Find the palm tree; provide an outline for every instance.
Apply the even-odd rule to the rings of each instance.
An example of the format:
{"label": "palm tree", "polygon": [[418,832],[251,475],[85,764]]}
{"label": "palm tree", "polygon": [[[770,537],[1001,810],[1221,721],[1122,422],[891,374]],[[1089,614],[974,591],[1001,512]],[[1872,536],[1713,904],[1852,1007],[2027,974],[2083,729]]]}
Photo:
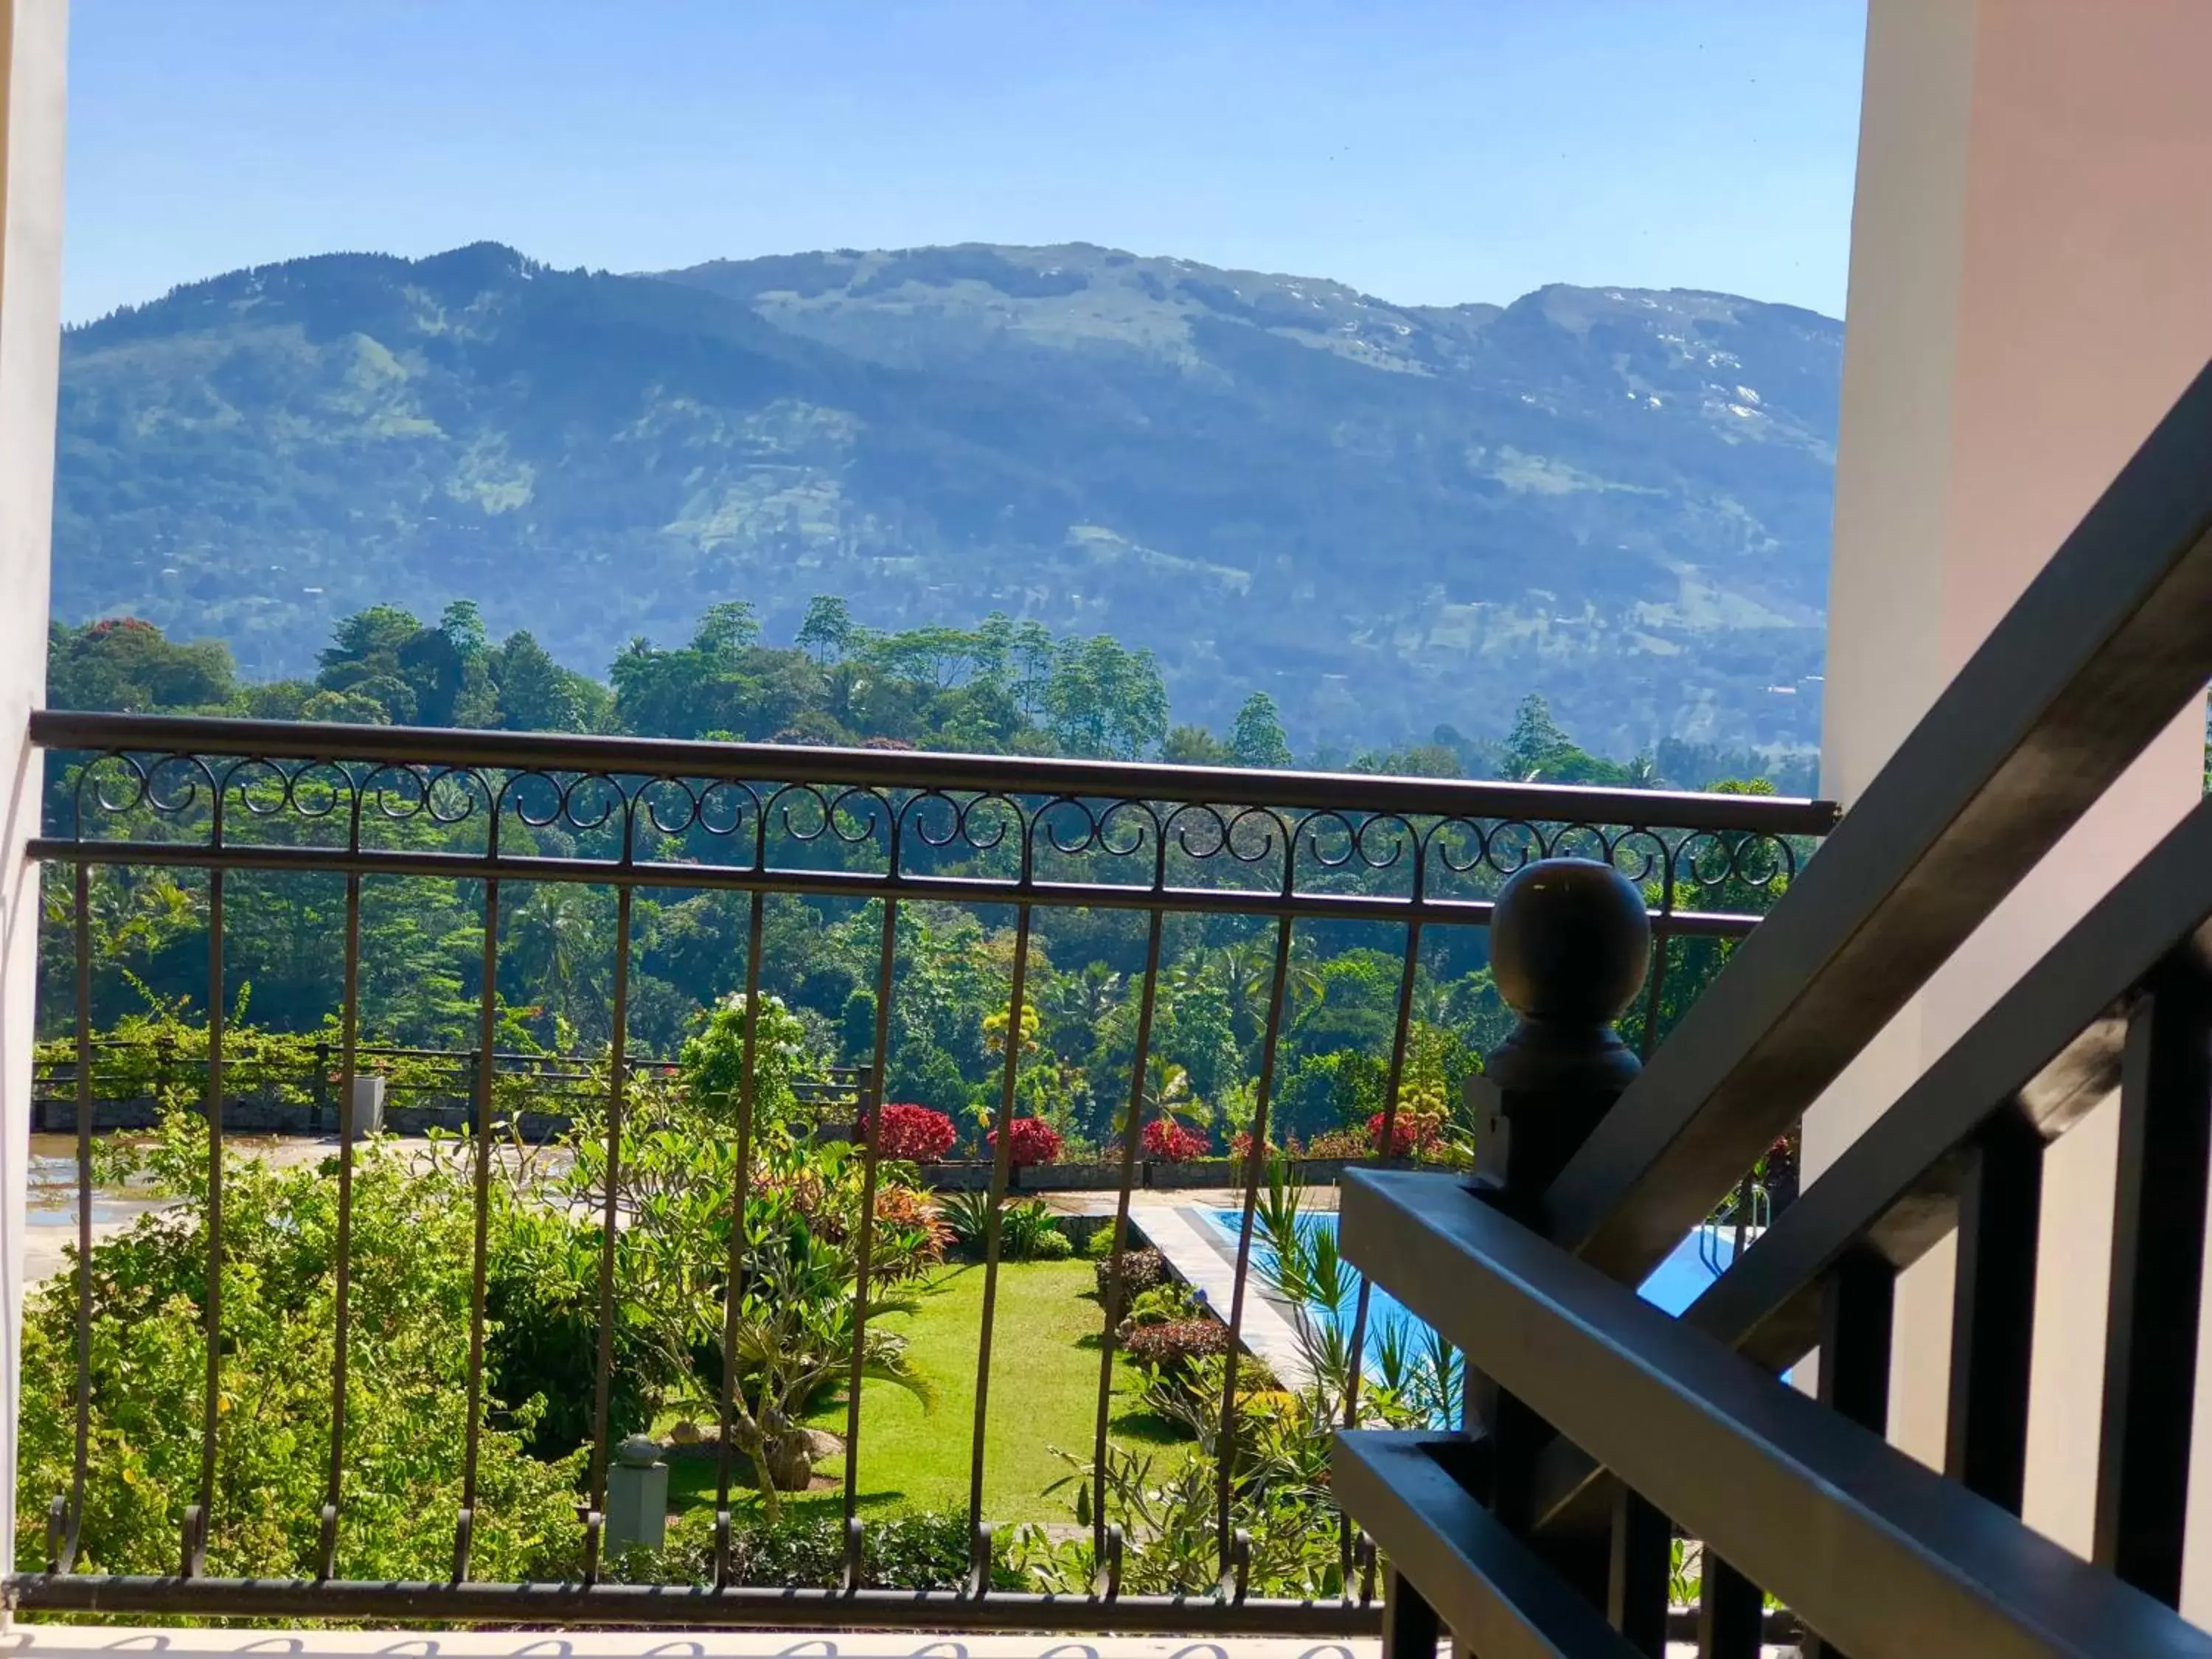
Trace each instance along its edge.
{"label": "palm tree", "polygon": [[[1210,954],[1209,963],[1229,1002],[1240,1042],[1249,1042],[1262,1023],[1273,986],[1274,945],[1271,938],[1261,934],[1220,948]],[[1284,1024],[1286,1029],[1323,994],[1324,980],[1312,957],[1310,946],[1294,939],[1284,988]]]}
{"label": "palm tree", "polygon": [[[558,1013],[580,1027],[598,1034],[608,1025],[603,1010],[582,1007],[599,976],[592,945],[599,930],[589,897],[581,889],[565,884],[549,884],[539,886],[508,918],[506,951],[530,996],[550,1014]],[[593,1018],[578,1018],[587,1011]]]}
{"label": "palm tree", "polygon": [[[1171,1121],[1195,1127],[1209,1123],[1212,1115],[1210,1106],[1195,1094],[1187,1069],[1157,1054],[1149,1056],[1142,1098],[1146,1121]],[[1126,1124],[1117,1120],[1117,1133]]]}
{"label": "palm tree", "polygon": [[[1074,1048],[1079,1052],[1095,1045],[1103,1025],[1123,1003],[1123,976],[1095,959],[1077,973],[1063,975],[1054,981],[1048,996],[1048,1007],[1054,1022],[1063,1031],[1079,1035]],[[1054,1044],[1064,1054],[1070,1052],[1070,1046],[1064,1039]]]}

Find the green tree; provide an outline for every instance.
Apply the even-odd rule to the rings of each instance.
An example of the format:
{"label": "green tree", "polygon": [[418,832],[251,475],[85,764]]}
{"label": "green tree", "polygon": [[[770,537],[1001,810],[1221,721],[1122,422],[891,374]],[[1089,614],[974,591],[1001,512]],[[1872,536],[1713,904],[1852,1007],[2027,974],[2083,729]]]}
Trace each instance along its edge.
{"label": "green tree", "polygon": [[507,730],[543,732],[586,732],[599,728],[611,712],[605,688],[560,665],[527,630],[517,630],[489,653],[487,669],[495,693],[499,725]]}
{"label": "green tree", "polygon": [[1174,763],[1194,765],[1222,765],[1234,762],[1232,749],[1201,726],[1184,725],[1172,727],[1161,746],[1162,758]]}
{"label": "green tree", "polygon": [[829,595],[815,595],[810,601],[803,621],[795,638],[796,647],[811,653],[818,665],[842,660],[855,639],[856,630],[845,599]]}
{"label": "green tree", "polygon": [[1294,762],[1273,699],[1263,691],[1255,691],[1239,708],[1228,745],[1237,764],[1246,767],[1279,769],[1290,768]]}
{"label": "green tree", "polygon": [[1150,651],[1128,649],[1108,635],[1062,641],[1054,654],[1043,701],[1050,734],[1066,755],[1129,759],[1153,750],[1167,735],[1168,702],[1164,684]]}
{"label": "green tree", "polygon": [[58,622],[49,626],[47,702],[52,708],[140,713],[171,710],[220,708],[235,696],[234,670],[228,647],[210,640],[185,645],[170,641],[155,624],[135,618],[105,618],[76,629]]}
{"label": "green tree", "polygon": [[738,653],[758,641],[760,629],[750,604],[734,600],[713,604],[702,615],[695,633],[691,648],[707,661],[720,666],[730,663]]}
{"label": "green tree", "polygon": [[1531,693],[1518,706],[1513,727],[1498,752],[1500,773],[1507,781],[1618,785],[1628,781],[1629,769],[1585,752],[1555,721],[1544,698]]}

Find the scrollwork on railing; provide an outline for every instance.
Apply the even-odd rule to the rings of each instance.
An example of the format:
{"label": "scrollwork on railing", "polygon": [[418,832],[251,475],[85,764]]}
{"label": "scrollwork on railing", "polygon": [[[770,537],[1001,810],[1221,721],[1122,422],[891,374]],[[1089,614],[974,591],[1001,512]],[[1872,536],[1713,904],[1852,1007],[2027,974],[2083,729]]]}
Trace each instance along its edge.
{"label": "scrollwork on railing", "polygon": [[[1610,863],[1645,890],[1655,912],[1699,912],[1749,921],[1794,877],[1808,842],[1760,824],[1772,802],[1744,799],[1738,827],[1675,828],[1659,821],[1605,823],[1582,817],[1246,802],[954,787],[936,778],[937,757],[916,754],[896,784],[832,782],[546,764],[504,770],[469,764],[346,758],[343,743],[317,758],[116,748],[76,759],[58,836],[76,842],[203,846],[251,864],[254,848],[284,847],[294,867],[316,867],[319,848],[368,863],[404,849],[501,872],[512,860],[526,878],[591,880],[637,878],[681,885],[686,872],[720,884],[830,885],[848,893],[924,891],[951,883],[970,901],[1000,890],[1060,903],[1230,894],[1256,902],[1333,896],[1409,908],[1483,904],[1504,880],[1537,859],[1579,856]],[[1580,792],[1560,790],[1560,803],[1580,805]]]}

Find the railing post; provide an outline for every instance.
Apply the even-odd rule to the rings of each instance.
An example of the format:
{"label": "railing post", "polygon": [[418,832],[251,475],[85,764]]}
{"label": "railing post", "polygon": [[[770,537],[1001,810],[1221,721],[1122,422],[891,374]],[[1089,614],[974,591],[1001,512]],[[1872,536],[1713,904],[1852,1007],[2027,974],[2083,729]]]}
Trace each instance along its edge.
{"label": "railing post", "polygon": [[1648,971],[1650,928],[1642,892],[1613,866],[1589,860],[1561,859],[1533,863],[1504,884],[1495,903],[1490,933],[1492,970],[1500,997],[1519,1017],[1515,1030],[1489,1055],[1484,1073],[1469,1081],[1468,1097],[1482,1130],[1482,1164],[1508,1207],[1532,1221],[1541,1194],[1641,1068],[1636,1055],[1620,1037],[1613,1024],[1632,1002]]}
{"label": "railing post", "polygon": [[[1650,959],[1650,927],[1643,893],[1612,865],[1560,858],[1531,864],[1504,884],[1490,925],[1492,972],[1501,997],[1517,1016],[1517,1025],[1468,1085],[1468,1098],[1478,1127],[1478,1164],[1490,1200],[1540,1231],[1542,1194],[1641,1068],[1614,1026],[1642,988]],[[1616,1513],[1612,1530],[1620,1534],[1547,1540],[1544,1553],[1626,1632],[1663,1640],[1668,1531],[1631,1506]],[[1523,1533],[1530,1528],[1534,1459],[1551,1436],[1548,1427],[1521,1402],[1489,1384],[1469,1358],[1468,1425],[1491,1443],[1492,1507],[1506,1525]]]}

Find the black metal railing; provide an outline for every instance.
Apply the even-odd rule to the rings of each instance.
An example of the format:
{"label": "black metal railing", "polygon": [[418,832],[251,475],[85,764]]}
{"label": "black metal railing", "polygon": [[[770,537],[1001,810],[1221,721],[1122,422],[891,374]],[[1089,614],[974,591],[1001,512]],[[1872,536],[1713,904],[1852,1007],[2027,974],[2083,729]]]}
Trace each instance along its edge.
{"label": "black metal railing", "polygon": [[[1582,856],[1619,869],[1650,918],[1646,1041],[1661,1027],[1668,965],[1695,941],[1742,939],[1835,819],[1826,804],[1765,798],[726,744],[52,713],[33,715],[32,738],[48,752],[53,819],[32,851],[72,885],[66,914],[73,971],[71,1084],[78,1148],[75,1444],[69,1489],[52,1495],[47,1570],[17,1572],[9,1591],[24,1609],[343,1618],[1350,1633],[1377,1627],[1363,1543],[1343,1528],[1341,1596],[1296,1601],[1252,1594],[1230,1498],[1241,1413],[1237,1364],[1254,1299],[1255,1238],[1297,929],[1351,921],[1395,929],[1401,952],[1376,1146],[1392,1148],[1425,937],[1488,924],[1500,882],[1540,860]],[[702,1583],[610,1583],[599,1570],[612,1449],[609,1405],[622,1127],[643,1063],[628,1048],[635,896],[715,890],[746,897],[743,952],[731,975],[746,1012],[723,1302],[736,1320],[754,1141],[756,1046],[769,895],[878,904],[871,1053],[856,1079],[862,1176],[842,1498],[845,1566],[834,1587],[743,1583],[732,1565],[732,1363],[720,1384],[715,1556]],[[343,882],[343,921],[326,939],[342,974],[332,1078],[338,1138],[330,1457],[315,1572],[296,1577],[210,1577],[206,1553],[226,1523],[214,1477],[224,1421],[225,998],[211,991],[191,1105],[204,1116],[206,1364],[196,1492],[179,1516],[179,1571],[154,1575],[86,1569],[77,1540],[103,1469],[89,1431],[95,1091],[91,882],[106,867],[192,872],[205,924],[208,986],[224,987],[226,907],[272,872]],[[1020,1031],[1038,908],[1134,911],[1146,935],[1121,1118],[1110,1150],[1113,1202],[1087,1530],[1096,1576],[1087,1593],[1053,1595],[994,1589],[985,1474],[994,1413],[1020,1414],[990,1392],[1022,1042],[1000,1043],[967,1509],[974,1571],[962,1589],[896,1592],[864,1587],[862,1357],[871,1315],[881,1113],[893,1043],[901,907],[952,905],[1012,917],[1006,1030]],[[374,1054],[362,1028],[362,917],[367,884],[457,883],[481,915],[481,962],[466,1145],[475,1204],[468,1401],[451,1575],[419,1583],[352,1582],[335,1575],[346,1486],[353,1083]],[[605,1138],[596,1318],[599,1338],[578,1574],[561,1583],[473,1583],[471,1542],[483,1517],[477,1453],[485,1428],[486,1218],[500,1139],[496,1087],[514,1066],[498,1043],[501,914],[526,884],[582,884],[615,895],[607,1050],[561,1086],[596,1086]],[[1246,1158],[1227,1168],[1238,1215],[1220,1403],[1213,1593],[1145,1596],[1121,1592],[1121,1535],[1103,1488],[1123,1288],[1166,924],[1182,915],[1243,927],[1267,943],[1271,962]],[[1346,1419],[1356,1416],[1370,1304],[1363,1286],[1352,1326]]]}
{"label": "black metal railing", "polygon": [[[1694,1637],[1706,1659],[1752,1659],[1782,1626],[1824,1656],[2207,1654],[2212,1637],[2180,1618],[2212,1144],[2212,802],[2193,810],[1797,1198],[1676,1320],[1640,1301],[1631,1288],[1735,1182],[1745,1160],[1799,1116],[2205,686],[2212,665],[2212,368],[2201,375],[1928,713],[1808,868],[1643,1070],[1617,1065],[1609,1026],[1636,988],[1607,966],[1634,959],[1640,907],[1533,874],[1498,899],[1498,940],[1552,936],[1579,914],[1573,949],[1520,964],[1524,1034],[1492,1057],[1498,1146],[1481,1182],[1364,1170],[1347,1176],[1341,1227],[1350,1258],[1467,1353],[1476,1406],[1466,1433],[1341,1436],[1334,1461],[1340,1494],[1389,1560],[1385,1651],[1427,1659],[1441,1621],[1474,1653],[1659,1654],[1682,1612],[1670,1583],[1679,1538],[1701,1547]],[[2100,1408],[2074,1428],[2097,1446],[2094,1540],[2085,1560],[2022,1524],[2039,1267],[2091,1241],[2040,1237],[2045,1149],[2117,1091],[2119,1137]],[[1955,1236],[1944,1465],[1931,1470],[1886,1442],[1897,1274]],[[1777,1378],[1817,1351],[1817,1400]]]}

